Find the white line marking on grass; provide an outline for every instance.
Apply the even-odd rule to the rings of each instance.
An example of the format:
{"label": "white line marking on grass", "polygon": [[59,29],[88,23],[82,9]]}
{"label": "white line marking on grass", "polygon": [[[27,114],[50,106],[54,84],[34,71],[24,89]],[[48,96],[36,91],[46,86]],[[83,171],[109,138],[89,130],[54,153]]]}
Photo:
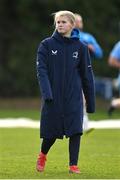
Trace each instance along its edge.
{"label": "white line marking on grass", "polygon": [[120,127],[120,120],[113,119],[115,120],[106,120],[92,121],[89,122],[89,127],[91,128],[102,129],[106,129],[107,128],[112,129],[116,128],[119,129]]}
{"label": "white line marking on grass", "polygon": [[[8,118],[6,119],[0,119],[0,128],[14,128],[18,127],[21,128],[19,127],[24,128],[39,128],[40,126],[40,122],[38,121],[27,118]],[[108,129],[106,128],[112,129],[116,128],[119,129],[120,127],[120,120],[112,119],[114,120],[108,120],[92,121],[90,119],[89,124],[89,128],[102,129]]]}
{"label": "white line marking on grass", "polygon": [[32,119],[26,118],[8,118],[6,119],[0,119],[0,128],[14,128],[18,127],[27,128],[39,128],[40,126],[40,122],[38,121],[33,121]]}

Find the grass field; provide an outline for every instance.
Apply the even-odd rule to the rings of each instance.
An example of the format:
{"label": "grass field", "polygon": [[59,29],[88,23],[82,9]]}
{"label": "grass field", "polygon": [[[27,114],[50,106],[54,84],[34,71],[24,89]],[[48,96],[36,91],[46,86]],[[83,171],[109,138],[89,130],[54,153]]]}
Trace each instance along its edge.
{"label": "grass field", "polygon": [[[40,118],[40,107],[39,109],[40,103],[40,99],[38,98],[21,98],[19,99],[14,98],[10,99],[0,99],[0,118],[14,118],[23,117],[30,118],[34,120],[39,120]],[[96,120],[107,119],[109,118],[107,112],[107,110],[109,106],[110,102],[105,100],[98,97],[96,99],[96,113],[92,114],[89,114],[90,119],[92,120]],[[112,119],[120,119],[120,110],[115,110],[115,112],[111,118]]]}
{"label": "grass field", "polygon": [[112,129],[114,130],[95,130],[87,135],[83,135],[81,147],[81,151],[79,161],[79,165],[81,170],[81,174],[77,175],[68,173],[68,139],[58,140],[54,145],[48,155],[46,169],[44,173],[38,173],[35,168],[36,164],[36,160],[39,150],[39,129],[26,129],[16,128],[14,129],[0,129],[0,178],[3,179],[35,179],[49,178],[53,179],[58,178],[58,179],[62,178],[73,179],[113,179],[120,178],[120,136],[120,130]]}
{"label": "grass field", "polygon": [[[20,128],[0,128],[0,179],[120,179],[120,129],[108,129],[100,130],[96,129],[89,134],[84,134],[82,138],[81,149],[79,161],[79,166],[81,170],[81,174],[77,175],[68,173],[68,139],[64,138],[64,140],[58,140],[54,145],[48,155],[47,161],[46,168],[44,173],[38,173],[36,170],[36,161],[40,146],[39,131],[38,129]],[[27,103],[22,108],[22,102],[20,107],[15,108],[16,106],[16,101],[14,101],[13,105],[9,106],[8,102],[4,104],[3,103],[4,107],[0,108],[0,118],[16,118],[23,117],[30,118],[34,120],[39,120],[40,114],[39,109],[36,108],[35,101],[33,101],[34,108],[30,107],[26,109],[25,107]],[[100,101],[97,103],[98,107],[95,114],[88,115],[91,120],[95,120],[108,119],[107,110],[107,105]],[[112,117],[114,119],[120,119],[120,110],[116,110]]]}
{"label": "grass field", "polygon": [[[11,109],[0,109],[0,118],[16,118],[23,117],[30,118],[34,120],[39,120],[40,118],[40,112],[39,110],[31,109],[15,109],[17,110]],[[98,109],[97,108],[96,113],[92,114],[89,114],[89,118],[92,120],[96,120],[109,119],[106,109]],[[116,110],[115,113],[114,112],[111,118],[112,119],[120,119],[120,111],[118,110]]]}

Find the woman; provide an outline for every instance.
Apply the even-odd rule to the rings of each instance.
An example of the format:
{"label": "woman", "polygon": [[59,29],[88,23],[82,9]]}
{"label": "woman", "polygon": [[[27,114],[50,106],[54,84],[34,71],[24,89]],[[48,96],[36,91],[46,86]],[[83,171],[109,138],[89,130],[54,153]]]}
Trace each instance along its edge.
{"label": "woman", "polygon": [[70,38],[73,29],[75,24],[75,16],[72,12],[68,11],[60,11],[54,14],[55,30],[52,36],[42,41],[39,46],[37,56],[37,74],[39,83],[41,90],[42,95],[44,102],[42,108],[41,118],[40,133],[40,137],[43,138],[41,147],[41,151],[38,157],[37,164],[37,170],[41,172],[44,171],[47,153],[51,147],[55,142],[57,138],[63,139],[64,135],[69,138],[69,172],[74,173],[81,173],[77,165],[80,145],[80,141],[83,130],[82,128],[83,120],[83,99],[82,92],[83,90],[86,100],[86,104],[87,112],[92,113],[95,109],[95,104],[94,87],[93,74],[89,55],[87,46],[80,42],[78,38]]}

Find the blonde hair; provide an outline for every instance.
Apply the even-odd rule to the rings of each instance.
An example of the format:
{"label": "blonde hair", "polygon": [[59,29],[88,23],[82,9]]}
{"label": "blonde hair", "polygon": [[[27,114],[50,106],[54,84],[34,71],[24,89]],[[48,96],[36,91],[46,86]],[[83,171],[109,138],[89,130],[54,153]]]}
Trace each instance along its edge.
{"label": "blonde hair", "polygon": [[74,13],[70,12],[72,11],[62,10],[64,11],[59,11],[55,13],[51,14],[54,16],[54,25],[56,23],[56,19],[61,16],[65,16],[68,17],[69,21],[70,19],[71,24],[74,24],[75,22],[75,17]]}
{"label": "blonde hair", "polygon": [[83,22],[83,19],[81,15],[77,13],[74,14],[76,19],[76,17],[82,18],[81,19]]}

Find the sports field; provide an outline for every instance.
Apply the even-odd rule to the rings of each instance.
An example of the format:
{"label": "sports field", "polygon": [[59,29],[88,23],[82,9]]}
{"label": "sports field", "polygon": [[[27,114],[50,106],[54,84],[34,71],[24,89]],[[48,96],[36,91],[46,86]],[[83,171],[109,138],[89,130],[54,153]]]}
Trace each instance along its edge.
{"label": "sports field", "polygon": [[80,155],[79,164],[81,170],[81,174],[77,175],[73,175],[68,173],[68,140],[66,139],[62,140],[58,140],[51,150],[48,155],[46,169],[44,173],[38,173],[35,168],[36,164],[36,160],[39,149],[39,129],[28,129],[16,128],[14,129],[0,129],[0,178],[3,179],[21,179],[19,178],[26,179],[31,179],[52,178],[50,179],[59,178],[77,178],[82,179],[80,178],[91,179],[109,179],[120,178],[120,130],[113,129],[111,130],[95,130],[87,135],[83,135],[81,147],[81,151]]}
{"label": "sports field", "polygon": [[[64,138],[64,140],[58,140],[54,145],[48,155],[47,160],[46,168],[44,173],[40,173],[36,171],[36,161],[39,150],[39,145],[40,141],[39,136],[39,129],[23,128],[0,128],[0,179],[120,179],[120,129],[96,129],[88,134],[84,134],[82,138],[81,149],[79,160],[79,166],[81,170],[81,174],[68,174],[68,139]],[[4,110],[0,110],[1,118],[10,117],[19,117],[23,116],[38,120],[39,116],[39,111],[14,111],[10,110],[8,111]],[[103,115],[105,120],[107,117],[104,111],[102,113],[101,111],[94,114],[94,119],[99,120]],[[115,116],[118,118],[120,114],[117,112]],[[93,116],[90,117],[93,118]]]}

